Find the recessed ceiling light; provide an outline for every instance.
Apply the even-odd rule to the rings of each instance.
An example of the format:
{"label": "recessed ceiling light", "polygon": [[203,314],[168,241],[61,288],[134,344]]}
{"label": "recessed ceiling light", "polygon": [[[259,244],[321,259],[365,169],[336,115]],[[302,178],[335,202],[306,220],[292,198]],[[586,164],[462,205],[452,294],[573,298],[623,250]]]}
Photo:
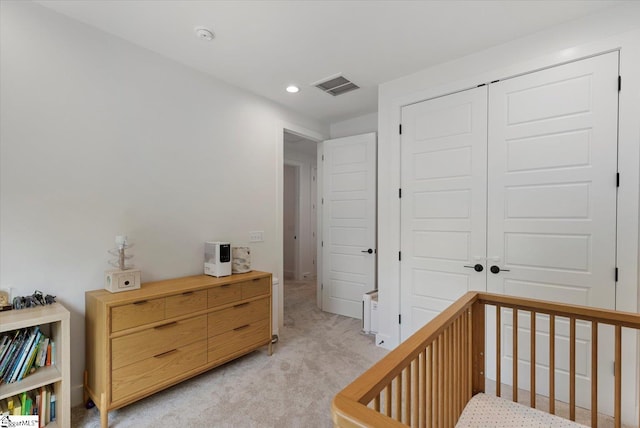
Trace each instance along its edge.
{"label": "recessed ceiling light", "polygon": [[202,39],[203,40],[209,41],[213,40],[214,36],[213,32],[210,30],[204,27],[196,27],[194,30],[198,38]]}
{"label": "recessed ceiling light", "polygon": [[296,93],[300,90],[298,86],[293,85],[289,85],[286,89],[287,92],[292,93]]}

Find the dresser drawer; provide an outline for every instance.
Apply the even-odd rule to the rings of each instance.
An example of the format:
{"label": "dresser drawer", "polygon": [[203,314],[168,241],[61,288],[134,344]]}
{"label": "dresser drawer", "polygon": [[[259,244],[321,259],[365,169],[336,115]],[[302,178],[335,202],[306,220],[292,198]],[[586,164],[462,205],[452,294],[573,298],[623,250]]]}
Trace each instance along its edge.
{"label": "dresser drawer", "polygon": [[242,299],[245,299],[261,295],[269,294],[271,287],[269,277],[265,277],[261,278],[257,278],[250,281],[243,282],[239,284],[242,290]]}
{"label": "dresser drawer", "polygon": [[157,355],[123,367],[112,372],[111,397],[112,402],[126,398],[146,389],[151,388],[165,381],[207,364],[207,339],[182,347],[173,348],[166,353]]}
{"label": "dresser drawer", "polygon": [[269,298],[265,298],[258,300],[244,303],[222,310],[213,312],[208,314],[208,337],[215,336],[262,319],[269,319]]}
{"label": "dresser drawer", "polygon": [[165,312],[165,298],[143,300],[126,305],[113,307],[111,310],[111,331],[114,332],[154,322],[163,320]]}
{"label": "dresser drawer", "polygon": [[241,288],[237,285],[230,284],[212,288],[208,290],[208,307],[210,308],[230,303],[241,300]]}
{"label": "dresser drawer", "polygon": [[174,296],[166,297],[166,303],[165,318],[170,318],[203,310],[207,308],[207,291],[206,290],[186,292]]}
{"label": "dresser drawer", "polygon": [[205,314],[195,318],[169,323],[128,335],[112,339],[112,370],[140,361],[171,350],[175,348],[179,348],[206,337],[207,327],[207,319]]}
{"label": "dresser drawer", "polygon": [[212,363],[218,360],[226,358],[235,353],[251,347],[259,343],[263,343],[267,342],[271,339],[271,335],[268,318],[253,323],[249,323],[217,336],[209,338],[208,343],[208,362]]}

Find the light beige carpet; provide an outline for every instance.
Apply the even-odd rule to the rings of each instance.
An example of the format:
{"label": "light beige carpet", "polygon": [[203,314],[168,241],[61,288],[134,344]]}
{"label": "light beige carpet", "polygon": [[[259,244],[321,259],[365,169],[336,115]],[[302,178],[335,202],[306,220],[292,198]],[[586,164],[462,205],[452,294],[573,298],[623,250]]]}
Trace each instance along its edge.
{"label": "light beige carpet", "polygon": [[[322,312],[316,306],[316,287],[314,282],[286,281],[284,285],[284,326],[280,331],[280,337],[270,358],[267,354],[266,347],[131,405],[109,413],[109,427],[159,427],[168,426],[191,427],[332,427],[330,406],[333,396],[388,352],[374,345],[373,337],[361,334],[359,320]],[[96,408],[88,410],[81,406],[72,409],[72,427],[99,427],[99,415]]]}

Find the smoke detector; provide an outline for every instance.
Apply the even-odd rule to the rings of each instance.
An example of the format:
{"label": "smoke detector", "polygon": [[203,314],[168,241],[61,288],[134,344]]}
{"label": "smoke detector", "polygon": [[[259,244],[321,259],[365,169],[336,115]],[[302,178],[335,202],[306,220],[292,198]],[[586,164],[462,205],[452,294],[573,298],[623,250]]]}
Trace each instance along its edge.
{"label": "smoke detector", "polygon": [[213,32],[210,30],[204,27],[196,27],[194,30],[198,38],[202,40],[209,41],[213,40],[214,36]]}
{"label": "smoke detector", "polygon": [[328,77],[312,84],[314,86],[320,89],[325,92],[335,96],[341,95],[345,93],[360,88],[358,86],[343,76],[339,74]]}

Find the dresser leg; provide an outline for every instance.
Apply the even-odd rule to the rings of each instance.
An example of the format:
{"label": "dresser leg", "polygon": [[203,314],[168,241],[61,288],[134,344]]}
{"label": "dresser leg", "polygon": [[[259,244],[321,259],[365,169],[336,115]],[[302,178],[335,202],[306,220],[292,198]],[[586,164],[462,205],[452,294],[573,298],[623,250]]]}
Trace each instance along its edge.
{"label": "dresser leg", "polygon": [[106,394],[102,392],[100,399],[100,409],[99,407],[100,414],[100,418],[101,428],[108,428],[108,413],[106,399]]}
{"label": "dresser leg", "polygon": [[273,350],[273,344],[270,342],[268,345],[268,355],[271,356],[272,356]]}

